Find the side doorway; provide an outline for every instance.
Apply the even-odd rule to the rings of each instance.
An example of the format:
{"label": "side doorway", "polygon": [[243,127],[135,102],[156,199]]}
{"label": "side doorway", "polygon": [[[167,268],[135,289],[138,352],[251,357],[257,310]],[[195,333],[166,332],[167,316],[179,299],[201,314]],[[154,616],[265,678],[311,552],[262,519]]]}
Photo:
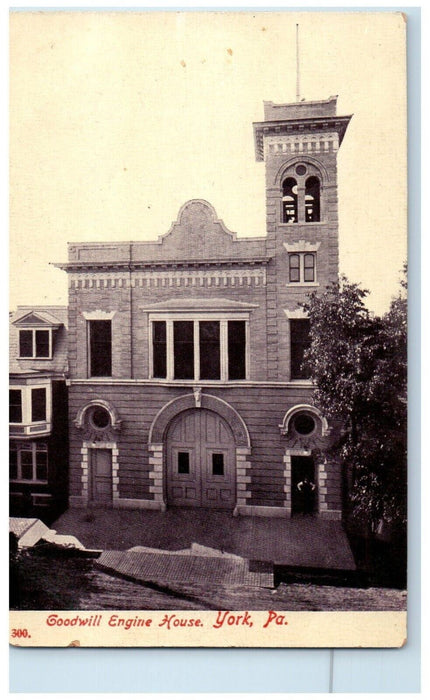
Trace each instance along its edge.
{"label": "side doorway", "polygon": [[95,505],[112,505],[112,451],[109,449],[90,448],[89,453],[89,501]]}
{"label": "side doorway", "polygon": [[312,514],[316,512],[318,504],[317,495],[317,489],[314,458],[306,456],[291,456],[292,484],[291,502],[292,506],[292,515],[305,514]]}

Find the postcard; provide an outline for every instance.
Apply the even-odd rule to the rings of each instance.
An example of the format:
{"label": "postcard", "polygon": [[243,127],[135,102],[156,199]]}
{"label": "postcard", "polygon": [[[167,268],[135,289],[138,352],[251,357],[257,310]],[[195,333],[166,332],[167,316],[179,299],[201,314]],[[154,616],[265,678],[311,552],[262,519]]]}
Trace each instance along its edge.
{"label": "postcard", "polygon": [[401,647],[406,640],[407,441],[407,256],[406,17],[402,12],[185,11],[28,11],[10,12],[10,467],[10,642],[16,646],[187,647]]}

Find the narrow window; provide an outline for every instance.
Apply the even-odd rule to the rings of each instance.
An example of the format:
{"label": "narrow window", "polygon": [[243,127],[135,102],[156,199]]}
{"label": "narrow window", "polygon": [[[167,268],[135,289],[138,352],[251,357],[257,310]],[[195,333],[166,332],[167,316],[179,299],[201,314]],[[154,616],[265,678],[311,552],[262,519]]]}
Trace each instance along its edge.
{"label": "narrow window", "polygon": [[31,418],[32,422],[45,421],[46,419],[46,389],[44,388],[31,389]]}
{"label": "narrow window", "polygon": [[177,458],[178,470],[178,474],[190,474],[190,462],[189,458],[190,456],[188,452],[178,452]]}
{"label": "narrow window", "polygon": [[48,455],[47,450],[45,445],[41,445],[36,447],[36,480],[41,481],[48,481]]}
{"label": "narrow window", "polygon": [[219,321],[202,321],[199,325],[200,364],[200,379],[220,379],[220,325]]}
{"label": "narrow window", "polygon": [[101,320],[88,321],[89,327],[90,363],[89,362],[90,376],[95,377],[108,377],[112,375],[112,338],[111,321]]}
{"label": "narrow window", "polygon": [[224,457],[223,453],[212,453],[212,474],[215,476],[220,476],[224,475]]}
{"label": "narrow window", "polygon": [[242,379],[246,379],[246,334],[245,321],[228,321],[228,376],[229,380]]}
{"label": "narrow window", "polygon": [[12,480],[16,480],[18,477],[18,467],[17,450],[15,446],[11,446],[9,454],[9,478]]}
{"label": "narrow window", "polygon": [[33,451],[29,449],[22,450],[20,451],[21,473],[21,478],[24,480],[33,480]]}
{"label": "narrow window", "polygon": [[308,319],[290,319],[290,338],[291,360],[291,379],[307,379],[310,375],[309,370],[303,367],[302,368],[305,350],[310,346],[310,339],[309,335],[310,331],[310,323]]}
{"label": "narrow window", "polygon": [[9,423],[22,423],[22,394],[21,390],[9,390]]}
{"label": "narrow window", "polygon": [[50,358],[50,330],[36,330],[35,334],[36,346],[36,357],[41,358]]}
{"label": "narrow window", "polygon": [[153,324],[153,374],[154,378],[166,378],[167,374],[167,356],[166,333],[166,321],[155,321]]}
{"label": "narrow window", "polygon": [[300,256],[297,254],[289,254],[289,282],[300,282]]}
{"label": "narrow window", "polygon": [[283,200],[282,219],[284,223],[293,223],[297,222],[298,218],[297,191],[297,181],[293,178],[287,178],[283,183]]}
{"label": "narrow window", "polygon": [[317,177],[313,176],[306,179],[305,192],[305,218],[306,222],[316,222],[320,221],[320,183]]}
{"label": "narrow window", "polygon": [[174,379],[194,379],[194,344],[193,321],[176,321],[173,323],[174,339]]}
{"label": "narrow window", "polygon": [[33,356],[33,330],[19,330],[19,356],[23,358]]}
{"label": "narrow window", "polygon": [[304,282],[315,282],[315,258],[314,254],[308,253],[304,255]]}

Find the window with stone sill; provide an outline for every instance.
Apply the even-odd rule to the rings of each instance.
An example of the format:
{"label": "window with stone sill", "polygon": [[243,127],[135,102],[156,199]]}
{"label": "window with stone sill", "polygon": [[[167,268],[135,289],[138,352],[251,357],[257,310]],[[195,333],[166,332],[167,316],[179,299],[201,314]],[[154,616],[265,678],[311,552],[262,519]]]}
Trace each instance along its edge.
{"label": "window with stone sill", "polygon": [[203,319],[178,318],[177,320],[151,320],[151,377],[157,379],[184,380],[217,380],[226,381],[247,379],[247,321],[240,319],[209,318]]}
{"label": "window with stone sill", "polygon": [[307,253],[304,252],[300,253],[289,253],[289,284],[310,284],[316,282],[316,257],[315,253]]}

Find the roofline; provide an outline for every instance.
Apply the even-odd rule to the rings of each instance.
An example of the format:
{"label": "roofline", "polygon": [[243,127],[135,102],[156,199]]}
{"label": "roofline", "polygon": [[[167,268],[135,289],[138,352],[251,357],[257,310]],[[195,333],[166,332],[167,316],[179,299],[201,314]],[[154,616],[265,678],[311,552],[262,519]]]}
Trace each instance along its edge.
{"label": "roofline", "polygon": [[339,146],[341,145],[348,126],[353,114],[342,116],[311,117],[276,120],[257,122],[253,122],[254,140],[256,160],[260,161],[264,159],[263,148],[263,141],[265,133],[269,134],[274,132],[278,135],[298,133],[314,133],[314,130],[309,128],[313,125],[329,129],[334,129],[339,135]]}
{"label": "roofline", "polygon": [[131,261],[103,261],[99,262],[91,261],[73,261],[65,263],[49,263],[52,265],[67,272],[71,272],[85,270],[99,270],[101,271],[111,269],[123,270],[130,272],[147,268],[187,268],[232,266],[255,265],[267,265],[272,258],[268,256],[248,256],[245,258],[227,258],[221,259],[217,258],[199,259],[167,260]]}

